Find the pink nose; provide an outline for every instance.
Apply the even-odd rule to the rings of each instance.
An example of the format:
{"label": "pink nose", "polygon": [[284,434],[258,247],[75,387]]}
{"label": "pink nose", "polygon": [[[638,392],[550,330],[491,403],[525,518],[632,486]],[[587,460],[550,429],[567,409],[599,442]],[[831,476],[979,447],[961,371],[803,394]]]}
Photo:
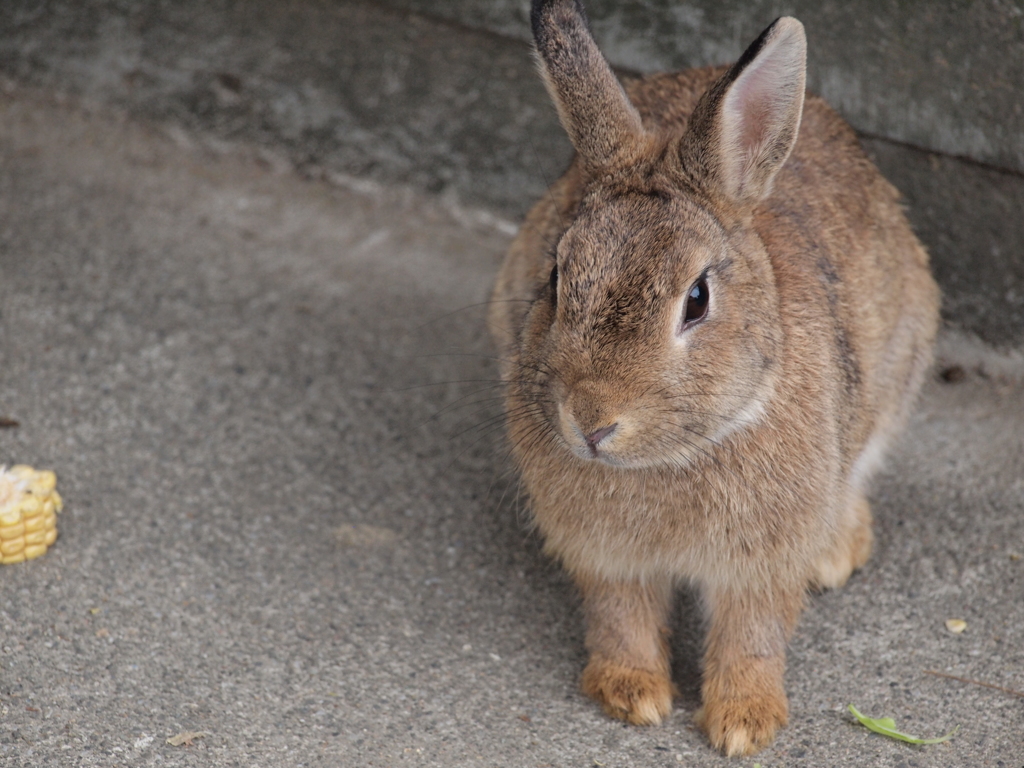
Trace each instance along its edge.
{"label": "pink nose", "polygon": [[585,436],[585,440],[593,455],[597,455],[597,448],[599,443],[614,432],[617,427],[617,423],[596,430],[590,434]]}

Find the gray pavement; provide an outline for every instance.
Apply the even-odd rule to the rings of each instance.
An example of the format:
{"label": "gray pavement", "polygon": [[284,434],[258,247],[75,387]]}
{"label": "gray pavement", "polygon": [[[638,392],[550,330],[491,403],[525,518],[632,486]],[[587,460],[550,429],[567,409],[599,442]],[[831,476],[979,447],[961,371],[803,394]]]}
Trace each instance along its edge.
{"label": "gray pavement", "polygon": [[[1024,697],[924,673],[932,670],[1023,691],[1024,676],[1024,357],[1013,349],[997,352],[952,329],[942,335],[938,375],[926,386],[921,409],[873,494],[878,546],[870,563],[844,590],[813,597],[791,645],[787,682],[793,722],[755,759],[729,761],[714,754],[694,726],[700,633],[691,599],[682,594],[673,643],[680,697],[666,725],[643,730],[608,720],[576,688],[584,659],[579,608],[572,587],[529,534],[503,448],[483,306],[511,227],[491,214],[339,174],[312,181],[267,147],[225,141],[10,83],[0,100],[0,413],[21,423],[0,433],[0,460],[56,469],[66,504],[57,545],[41,560],[0,568],[0,764],[15,766],[213,765],[220,766],[1024,766]],[[930,736],[961,727],[951,743],[923,748],[886,740],[854,724],[845,707],[852,702],[869,715],[894,717],[907,732]],[[190,746],[171,746],[165,739],[184,731],[205,733]],[[954,616],[969,624],[960,636],[943,627]]]}

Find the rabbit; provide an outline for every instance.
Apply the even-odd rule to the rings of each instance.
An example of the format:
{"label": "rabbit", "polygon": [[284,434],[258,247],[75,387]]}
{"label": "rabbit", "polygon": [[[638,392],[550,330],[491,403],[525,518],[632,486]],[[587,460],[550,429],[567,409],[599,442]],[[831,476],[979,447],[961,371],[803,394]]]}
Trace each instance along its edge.
{"label": "rabbit", "polygon": [[732,66],[647,76],[623,88],[598,49],[579,0],[534,0],[531,15],[539,68],[576,153],[568,170],[528,214],[498,274],[488,317],[502,361],[507,431],[532,518],[548,553],[561,562],[581,592],[588,659],[580,685],[609,714],[635,724],[657,724],[671,712],[673,697],[667,627],[675,586],[687,583],[699,597],[707,624],[699,723],[713,746],[729,755],[750,755],[767,746],[789,717],[783,679],[786,647],[810,589],[837,588],[868,559],[873,542],[867,486],[909,413],[928,371],[938,322],[939,293],[924,249],[905,218],[898,193],[867,159],[852,129],[821,99],[805,92],[806,40],[802,23],[786,16],[773,22]]}

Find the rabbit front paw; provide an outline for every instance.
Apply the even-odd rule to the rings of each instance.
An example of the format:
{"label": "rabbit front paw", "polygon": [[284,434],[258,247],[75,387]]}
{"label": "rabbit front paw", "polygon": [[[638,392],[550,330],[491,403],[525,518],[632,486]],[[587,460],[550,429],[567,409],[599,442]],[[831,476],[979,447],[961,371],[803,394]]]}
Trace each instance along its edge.
{"label": "rabbit front paw", "polygon": [[777,730],[786,725],[788,718],[788,704],[784,694],[777,694],[736,699],[716,699],[705,696],[705,704],[696,715],[697,723],[706,733],[712,745],[730,757],[753,755],[771,743]]}
{"label": "rabbit front paw", "polygon": [[663,674],[613,663],[605,659],[591,658],[582,676],[582,688],[585,693],[600,703],[607,714],[636,725],[657,725],[672,711],[673,686],[669,678]]}

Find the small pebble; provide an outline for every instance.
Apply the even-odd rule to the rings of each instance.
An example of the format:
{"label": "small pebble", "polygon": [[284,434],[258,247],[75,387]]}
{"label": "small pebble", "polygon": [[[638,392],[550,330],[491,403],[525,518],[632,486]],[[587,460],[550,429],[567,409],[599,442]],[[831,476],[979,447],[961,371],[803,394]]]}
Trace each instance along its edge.
{"label": "small pebble", "polygon": [[956,634],[961,634],[967,627],[967,622],[961,619],[947,619],[944,624],[949,632]]}

